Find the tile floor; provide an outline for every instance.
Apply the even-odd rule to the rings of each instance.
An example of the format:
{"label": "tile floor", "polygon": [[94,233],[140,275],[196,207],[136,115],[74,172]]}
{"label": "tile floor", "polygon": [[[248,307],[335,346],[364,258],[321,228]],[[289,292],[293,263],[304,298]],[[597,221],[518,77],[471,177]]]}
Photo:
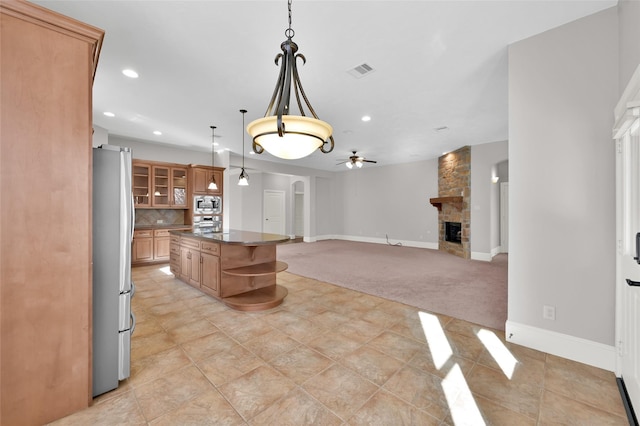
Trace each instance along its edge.
{"label": "tile floor", "polygon": [[138,322],[132,341],[131,377],[114,390],[95,399],[94,406],[53,423],[59,425],[369,425],[628,425],[613,373],[504,342],[503,333],[449,317],[427,313],[408,306],[284,272],[278,275],[278,282],[288,288],[289,294],[282,306],[261,313],[244,313],[230,310],[220,302],[173,278],[165,265],[133,268],[137,291],[132,303]]}

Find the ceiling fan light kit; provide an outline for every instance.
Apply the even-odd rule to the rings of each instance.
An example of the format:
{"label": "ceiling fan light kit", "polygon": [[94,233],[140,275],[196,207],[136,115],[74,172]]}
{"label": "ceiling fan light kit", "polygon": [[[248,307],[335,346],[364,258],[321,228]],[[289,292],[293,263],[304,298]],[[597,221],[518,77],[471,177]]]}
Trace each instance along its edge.
{"label": "ceiling fan light kit", "polygon": [[350,158],[341,162],[337,163],[338,164],[336,165],[345,164],[348,169],[353,169],[354,165],[358,168],[362,168],[364,162],[373,163],[377,163],[377,161],[373,160],[368,160],[363,157],[357,155],[357,151],[352,151],[353,156],[348,157]]}
{"label": "ceiling fan light kit", "polygon": [[[289,26],[285,33],[287,39],[281,45],[282,52],[276,56],[275,63],[281,67],[275,89],[264,117],[253,121],[247,127],[247,131],[253,138],[253,151],[257,154],[261,154],[266,151],[277,157],[285,159],[298,159],[308,156],[318,149],[325,154],[332,151],[334,147],[333,130],[331,125],[319,119],[309,102],[299,78],[296,62],[299,57],[305,64],[306,58],[301,54],[297,54],[298,46],[292,39],[295,33],[291,27],[291,0],[288,0],[288,10]],[[292,86],[295,94],[295,99],[299,109],[300,115],[291,115],[289,105]],[[304,111],[303,102],[313,117],[307,116]]]}

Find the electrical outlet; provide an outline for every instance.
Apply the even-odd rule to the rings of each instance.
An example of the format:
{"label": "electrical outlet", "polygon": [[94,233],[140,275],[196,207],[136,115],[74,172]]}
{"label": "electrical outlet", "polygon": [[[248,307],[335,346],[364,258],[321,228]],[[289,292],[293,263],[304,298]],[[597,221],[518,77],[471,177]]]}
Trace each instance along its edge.
{"label": "electrical outlet", "polygon": [[555,320],[555,315],[556,315],[554,306],[544,305],[543,308],[543,319],[551,320]]}
{"label": "electrical outlet", "polygon": [[165,222],[161,219],[158,219],[157,222],[157,224],[162,224]]}

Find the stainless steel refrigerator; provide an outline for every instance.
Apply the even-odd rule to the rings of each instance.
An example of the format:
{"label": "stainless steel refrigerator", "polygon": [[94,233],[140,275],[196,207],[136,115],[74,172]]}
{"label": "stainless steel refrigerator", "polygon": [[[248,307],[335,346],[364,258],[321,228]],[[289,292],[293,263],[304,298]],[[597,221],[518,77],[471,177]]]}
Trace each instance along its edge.
{"label": "stainless steel refrigerator", "polygon": [[93,397],[102,394],[118,387],[118,382],[130,376],[130,342],[136,319],[131,311],[131,302],[135,289],[131,276],[131,249],[134,221],[134,212],[132,196],[132,158],[130,149],[107,145],[103,145],[93,149],[93,341]]}

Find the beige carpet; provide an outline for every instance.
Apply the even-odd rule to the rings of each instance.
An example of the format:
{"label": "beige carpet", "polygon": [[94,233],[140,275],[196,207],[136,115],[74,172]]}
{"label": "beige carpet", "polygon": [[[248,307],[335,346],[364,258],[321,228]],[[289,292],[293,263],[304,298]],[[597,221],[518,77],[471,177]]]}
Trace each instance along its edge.
{"label": "beige carpet", "polygon": [[326,240],[318,242],[278,245],[278,259],[289,264],[288,272],[345,287],[350,289],[400,302],[432,312],[447,315],[503,331],[507,315],[507,270],[508,258],[506,254],[498,255],[490,262],[463,259],[437,250],[338,240]]}

